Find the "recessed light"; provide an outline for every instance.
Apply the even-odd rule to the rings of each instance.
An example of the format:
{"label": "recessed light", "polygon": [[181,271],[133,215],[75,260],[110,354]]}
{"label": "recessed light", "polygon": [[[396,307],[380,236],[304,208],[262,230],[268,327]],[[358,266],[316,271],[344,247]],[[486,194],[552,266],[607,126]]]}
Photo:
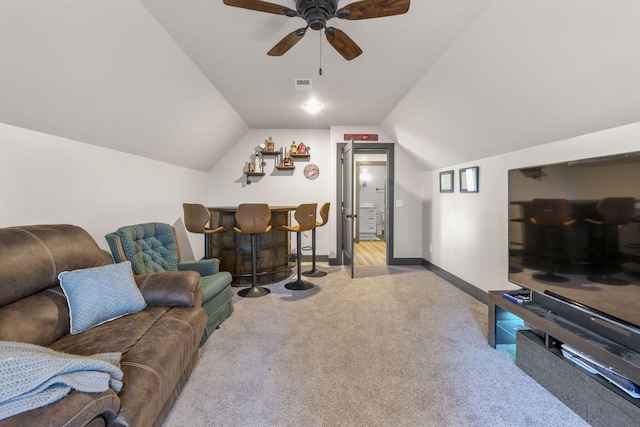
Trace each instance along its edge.
{"label": "recessed light", "polygon": [[313,114],[319,112],[322,107],[322,104],[315,100],[311,100],[304,105],[304,107],[308,112]]}

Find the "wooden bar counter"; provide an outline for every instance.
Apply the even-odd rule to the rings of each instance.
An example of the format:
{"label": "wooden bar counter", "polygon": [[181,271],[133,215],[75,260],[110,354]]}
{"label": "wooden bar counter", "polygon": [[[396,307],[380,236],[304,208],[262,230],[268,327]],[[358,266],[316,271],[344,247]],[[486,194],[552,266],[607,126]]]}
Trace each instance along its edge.
{"label": "wooden bar counter", "polygon": [[[237,233],[232,228],[238,225],[235,219],[237,207],[226,207],[207,207],[212,215],[210,226],[214,228],[220,226],[225,227],[226,231],[208,236],[210,252],[209,257],[221,259],[220,270],[230,272],[233,277],[232,286],[251,285],[251,236]],[[258,271],[257,276],[258,284],[268,284],[275,283],[290,277],[293,264],[289,261],[290,243],[290,233],[279,229],[283,225],[289,225],[291,212],[296,210],[297,206],[270,206],[272,228],[269,232],[257,235],[257,243]]]}

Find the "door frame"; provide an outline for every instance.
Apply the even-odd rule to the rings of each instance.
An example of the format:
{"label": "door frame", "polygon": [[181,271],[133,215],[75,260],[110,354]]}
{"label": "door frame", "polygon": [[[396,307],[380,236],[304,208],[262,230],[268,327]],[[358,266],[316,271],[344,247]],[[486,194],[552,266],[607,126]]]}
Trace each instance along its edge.
{"label": "door frame", "polygon": [[[386,242],[386,265],[394,265],[394,259],[393,249],[394,245],[394,183],[394,150],[395,144],[389,143],[353,142],[354,156],[359,153],[374,152],[383,153],[387,155],[387,180],[386,184],[387,188],[386,198],[387,210],[385,219],[386,221],[385,238]],[[336,182],[336,216],[337,232],[336,247],[337,261],[338,265],[343,265],[342,252],[343,243],[342,240],[342,220],[341,216],[342,206],[342,187],[343,183],[342,168],[342,149],[347,143],[337,143],[336,169],[337,173]]]}

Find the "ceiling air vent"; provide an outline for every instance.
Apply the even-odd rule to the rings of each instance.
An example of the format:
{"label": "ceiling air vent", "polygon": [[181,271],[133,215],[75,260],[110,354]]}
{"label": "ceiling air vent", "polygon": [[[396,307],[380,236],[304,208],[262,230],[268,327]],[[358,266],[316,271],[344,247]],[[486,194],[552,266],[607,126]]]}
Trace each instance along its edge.
{"label": "ceiling air vent", "polygon": [[312,80],[310,79],[296,78],[298,79],[294,79],[294,86],[296,91],[306,91],[311,90],[312,86]]}

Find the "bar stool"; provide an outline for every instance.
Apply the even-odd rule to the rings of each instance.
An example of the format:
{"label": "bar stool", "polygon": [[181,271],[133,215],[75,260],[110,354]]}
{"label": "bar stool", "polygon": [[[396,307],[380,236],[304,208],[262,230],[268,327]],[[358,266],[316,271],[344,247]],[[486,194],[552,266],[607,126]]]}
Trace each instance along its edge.
{"label": "bar stool", "polygon": [[297,207],[294,216],[299,225],[293,226],[282,225],[279,229],[284,231],[295,232],[297,233],[297,281],[285,284],[285,288],[292,290],[304,290],[311,289],[314,285],[301,279],[301,253],[302,249],[301,238],[301,232],[311,230],[315,227],[316,221],[316,217],[317,203],[312,203],[308,204],[302,204]]}
{"label": "bar stool", "polygon": [[322,277],[328,274],[324,271],[320,271],[316,269],[316,229],[323,226],[327,224],[328,220],[330,206],[330,202],[325,202],[321,207],[319,212],[323,222],[316,222],[314,227],[312,231],[312,269],[301,273],[308,277]]}
{"label": "bar stool", "polygon": [[569,281],[569,278],[555,274],[553,254],[555,249],[554,241],[562,236],[559,231],[563,227],[569,226],[575,223],[575,219],[570,218],[571,211],[571,207],[569,203],[566,199],[547,199],[537,198],[532,200],[532,215],[529,219],[532,223],[541,227],[543,232],[544,249],[546,269],[546,273],[536,273],[532,275],[533,279],[549,282],[559,283]]}
{"label": "bar stool", "polygon": [[190,232],[200,234],[204,234],[204,258],[206,259],[210,258],[209,235],[211,235],[226,231],[224,227],[211,228],[207,227],[211,221],[211,213],[204,205],[198,204],[183,203],[184,219],[186,229]]}
{"label": "bar stool", "polygon": [[635,198],[631,197],[606,197],[599,201],[597,205],[595,214],[588,218],[583,219],[585,223],[598,228],[602,228],[602,236],[604,240],[604,252],[600,254],[603,268],[601,272],[588,276],[587,279],[593,282],[611,285],[628,285],[630,282],[621,278],[612,277],[611,264],[619,264],[620,260],[612,259],[613,256],[619,258],[618,242],[620,226],[628,224],[634,220],[635,214]]}
{"label": "bar stool", "polygon": [[235,232],[241,234],[251,234],[252,274],[252,284],[250,288],[246,288],[239,291],[238,295],[242,297],[260,297],[269,294],[270,290],[257,285],[257,234],[262,234],[271,230],[272,226],[269,224],[271,220],[271,212],[268,204],[240,204],[237,209],[235,216],[237,223],[241,228],[233,227]]}

